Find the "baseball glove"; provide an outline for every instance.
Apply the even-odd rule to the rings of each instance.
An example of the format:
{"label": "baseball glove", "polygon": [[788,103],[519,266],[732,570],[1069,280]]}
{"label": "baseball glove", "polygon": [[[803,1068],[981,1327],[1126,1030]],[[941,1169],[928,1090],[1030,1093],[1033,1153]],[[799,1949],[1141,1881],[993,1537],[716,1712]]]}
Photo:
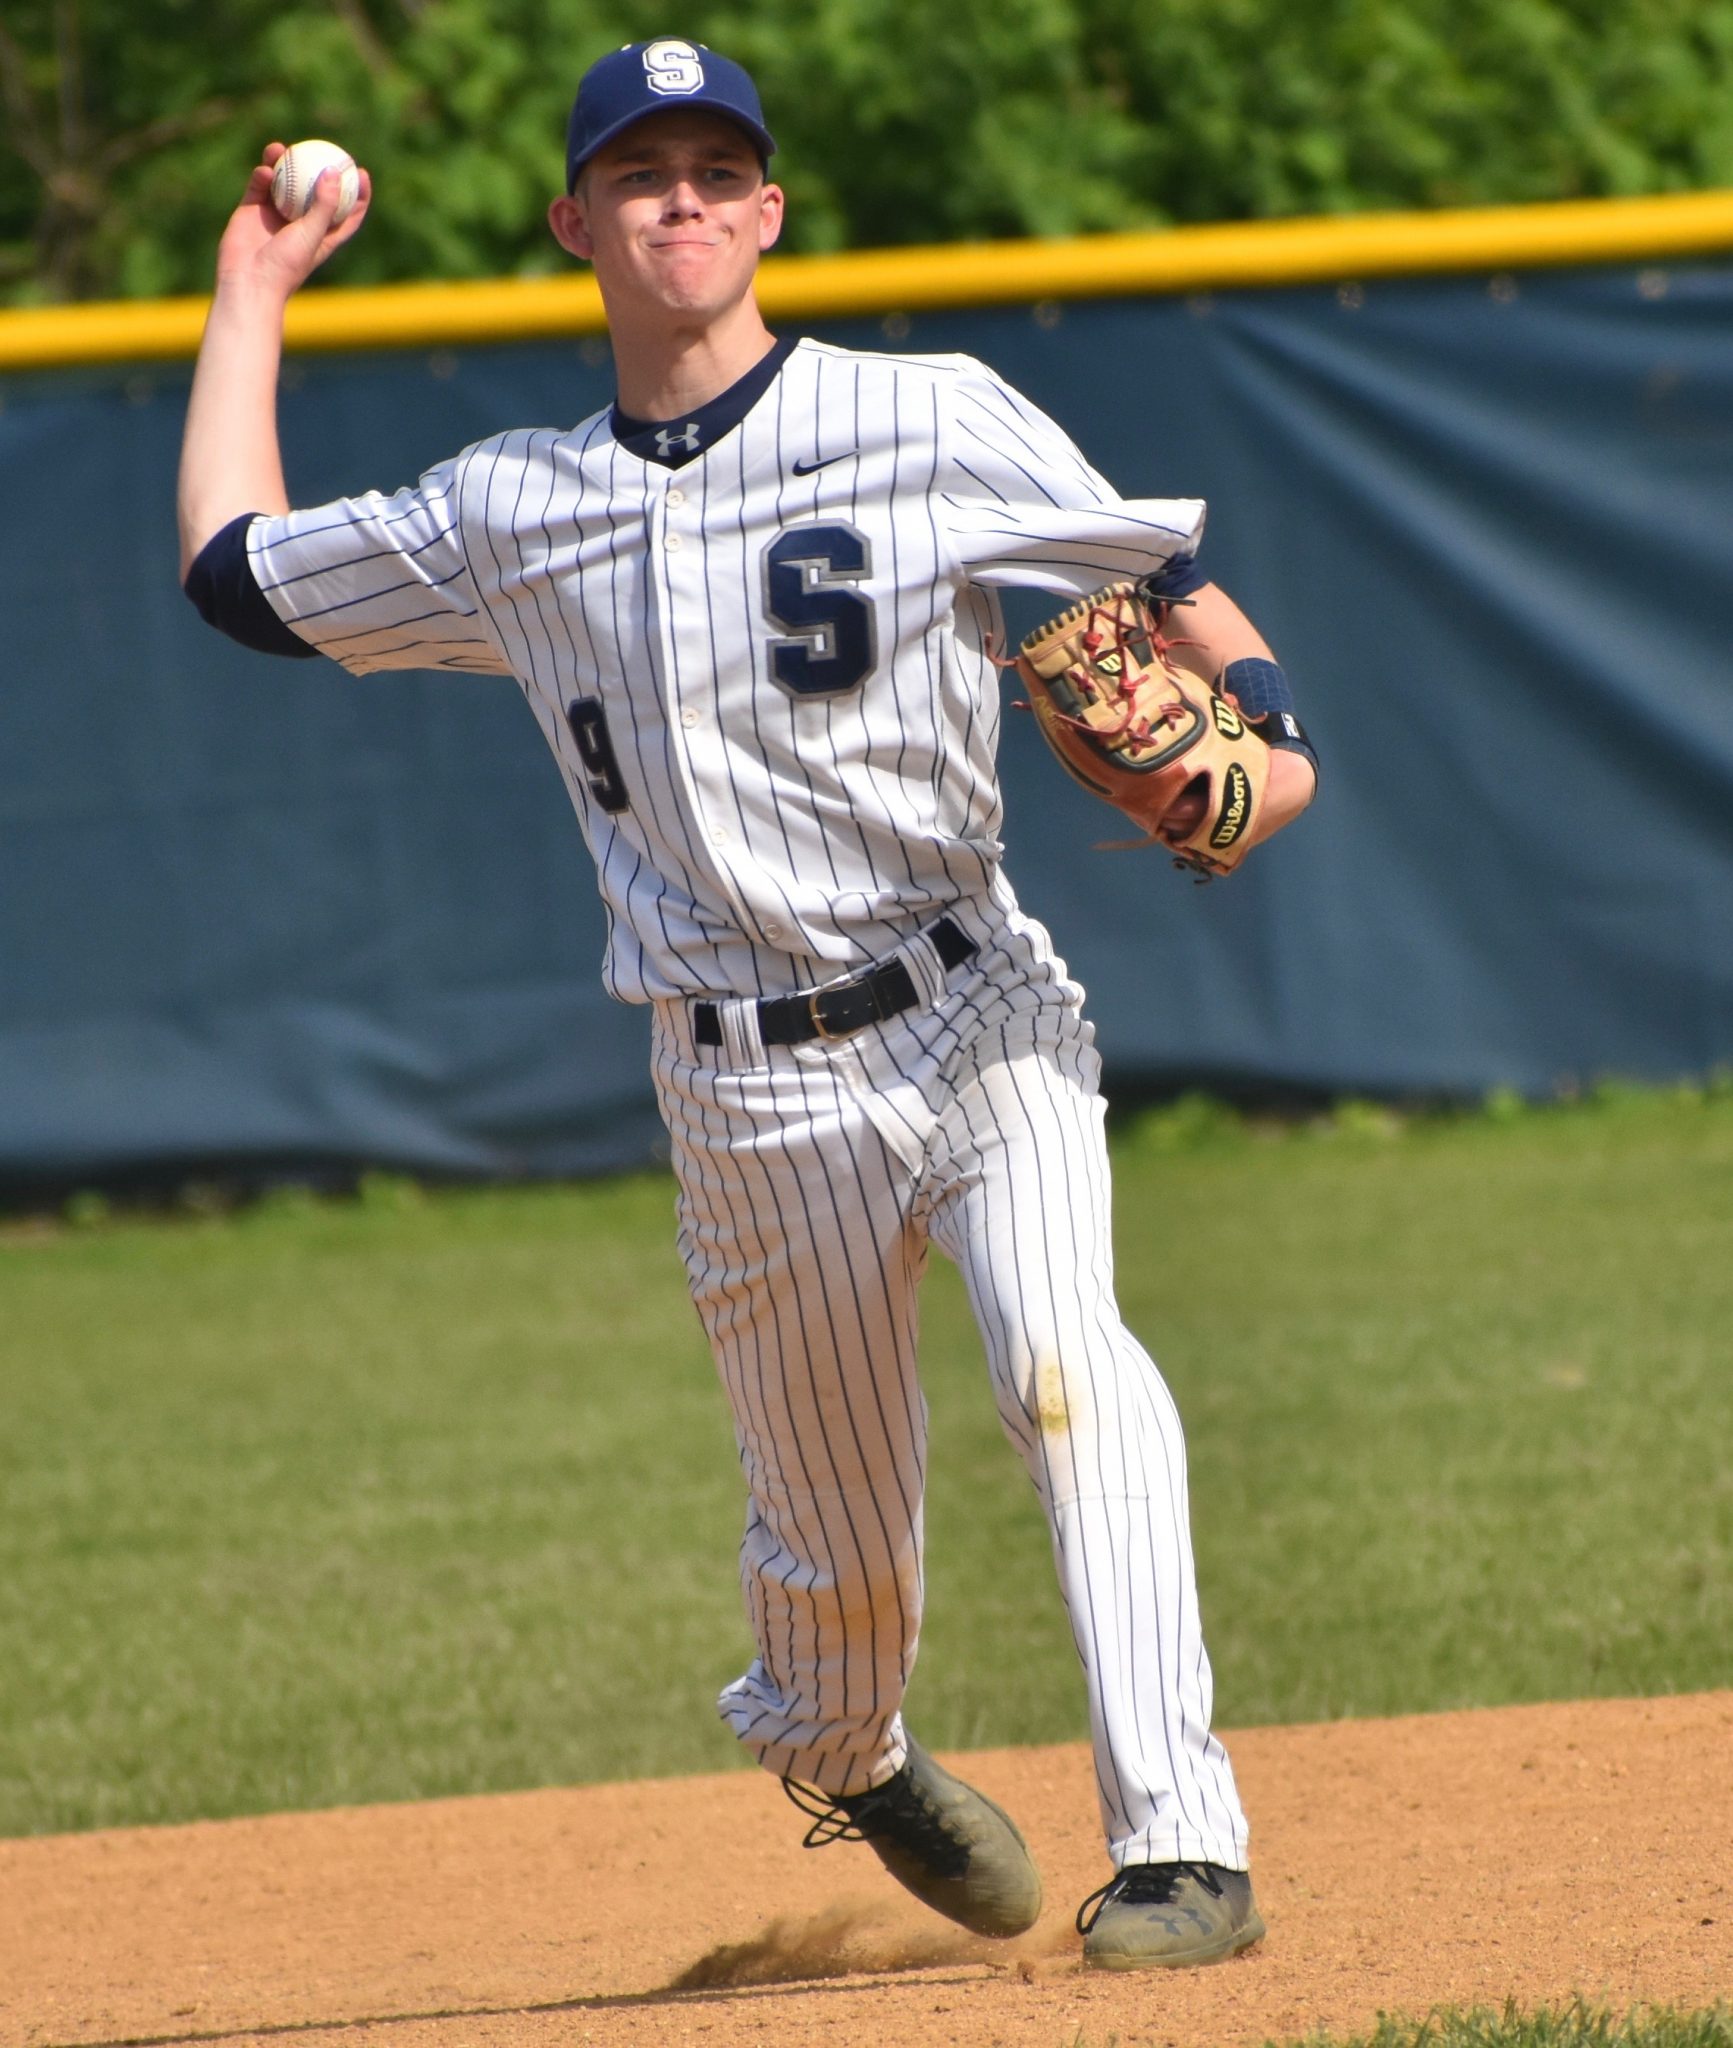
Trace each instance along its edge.
{"label": "baseball glove", "polygon": [[1187,643],[1164,632],[1174,602],[1150,596],[1140,584],[1121,581],[1094,592],[1024,638],[1016,664],[1043,734],[1061,763],[1078,782],[1131,818],[1148,836],[1119,845],[1163,845],[1201,880],[1230,872],[1241,863],[1269,781],[1270,749],[1229,697],[1172,661],[1170,650]]}

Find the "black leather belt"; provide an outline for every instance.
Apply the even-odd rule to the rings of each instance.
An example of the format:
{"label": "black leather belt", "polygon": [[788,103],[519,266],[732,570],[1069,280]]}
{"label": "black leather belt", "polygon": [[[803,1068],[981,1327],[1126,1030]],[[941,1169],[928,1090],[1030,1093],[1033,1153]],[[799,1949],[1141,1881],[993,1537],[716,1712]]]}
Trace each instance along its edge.
{"label": "black leather belt", "polygon": [[[844,1037],[914,1006],[921,998],[905,962],[894,958],[844,981],[790,996],[759,999],[757,1006],[760,1032],[765,1045],[783,1045]],[[947,914],[926,928],[925,932],[948,972],[974,956],[979,948]],[[724,1043],[718,1005],[708,1000],[693,1003],[694,1039],[700,1045],[719,1047]]]}

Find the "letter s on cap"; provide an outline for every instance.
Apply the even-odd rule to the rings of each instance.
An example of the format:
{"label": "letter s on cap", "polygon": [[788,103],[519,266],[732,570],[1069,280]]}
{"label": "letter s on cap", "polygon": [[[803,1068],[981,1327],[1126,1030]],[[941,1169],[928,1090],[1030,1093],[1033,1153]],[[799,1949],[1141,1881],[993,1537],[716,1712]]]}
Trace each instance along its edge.
{"label": "letter s on cap", "polygon": [[648,45],[643,54],[646,82],[651,90],[661,95],[686,95],[698,91],[704,85],[704,72],[698,53],[692,44],[682,40],[666,39]]}

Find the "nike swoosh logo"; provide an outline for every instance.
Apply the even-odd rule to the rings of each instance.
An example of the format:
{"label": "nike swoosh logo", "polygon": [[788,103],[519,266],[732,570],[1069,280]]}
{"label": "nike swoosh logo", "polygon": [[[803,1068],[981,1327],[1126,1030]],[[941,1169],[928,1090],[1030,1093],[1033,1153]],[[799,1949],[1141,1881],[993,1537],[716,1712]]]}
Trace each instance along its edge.
{"label": "nike swoosh logo", "polygon": [[803,476],[813,473],[836,462],[859,453],[859,449],[843,451],[838,454],[809,463],[796,460],[792,465],[793,474]]}

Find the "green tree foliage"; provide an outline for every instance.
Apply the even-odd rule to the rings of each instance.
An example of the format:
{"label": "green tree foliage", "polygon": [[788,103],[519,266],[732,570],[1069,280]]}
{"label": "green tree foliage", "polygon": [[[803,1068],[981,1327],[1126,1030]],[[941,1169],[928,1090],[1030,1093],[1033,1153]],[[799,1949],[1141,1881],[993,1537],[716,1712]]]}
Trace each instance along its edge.
{"label": "green tree foliage", "polygon": [[682,29],[742,58],[760,78],[792,207],[786,247],[826,249],[1326,212],[1630,194],[1733,184],[1733,0],[1311,0],[794,0],[733,0],[670,12],[661,0],[283,0],[276,8],[218,0],[6,0],[0,24],[0,294],[16,302],[202,290],[221,222],[263,140],[326,133],[351,145],[374,172],[381,199],[372,223],[341,263],[342,282],[544,271],[564,263],[543,229],[572,87],[587,62],[619,42]]}

